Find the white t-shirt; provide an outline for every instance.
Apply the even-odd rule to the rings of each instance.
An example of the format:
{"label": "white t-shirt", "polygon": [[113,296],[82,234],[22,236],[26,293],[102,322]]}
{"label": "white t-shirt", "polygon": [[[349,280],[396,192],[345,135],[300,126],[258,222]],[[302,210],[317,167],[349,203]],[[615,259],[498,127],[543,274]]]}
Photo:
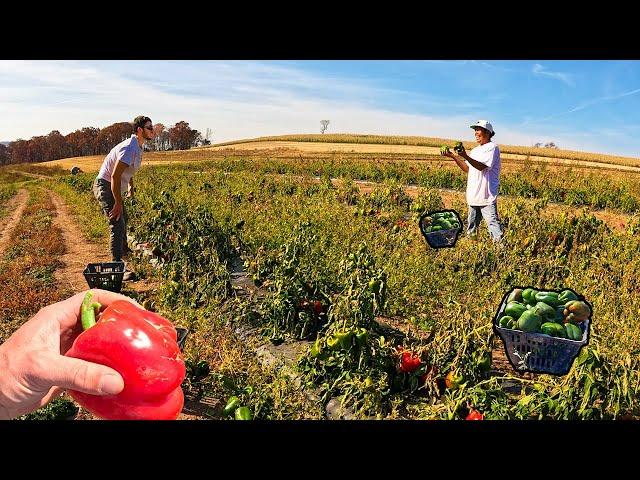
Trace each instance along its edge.
{"label": "white t-shirt", "polygon": [[468,161],[465,161],[469,168],[467,184],[466,197],[468,205],[473,206],[484,206],[489,205],[495,202],[498,194],[499,182],[499,176],[501,163],[499,147],[491,141],[485,144],[477,146],[469,152],[469,156],[473,159],[488,166],[481,171],[472,166]]}
{"label": "white t-shirt", "polygon": [[121,178],[121,194],[126,193],[130,180],[136,171],[140,168],[143,149],[139,145],[136,134],[132,134],[130,137],[117,145],[108,153],[104,160],[98,175],[98,178],[111,182],[111,177],[119,160],[129,166],[123,171]]}

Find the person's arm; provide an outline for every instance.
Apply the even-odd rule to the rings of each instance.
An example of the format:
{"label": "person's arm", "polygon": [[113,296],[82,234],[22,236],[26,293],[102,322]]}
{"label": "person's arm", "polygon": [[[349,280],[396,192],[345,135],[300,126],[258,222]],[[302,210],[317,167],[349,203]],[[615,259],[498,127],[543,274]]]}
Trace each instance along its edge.
{"label": "person's arm", "polygon": [[466,173],[468,172],[468,166],[462,159],[457,157],[454,153],[449,150],[446,151],[448,152],[441,154],[443,155],[450,158],[454,160],[459,167]]}
{"label": "person's arm", "polygon": [[111,177],[111,188],[113,196],[115,201],[113,209],[109,212],[109,219],[113,219],[118,220],[122,214],[123,208],[123,203],[121,191],[121,180],[122,174],[126,168],[128,168],[127,164],[121,161],[118,161],[114,170]]}
{"label": "person's arm", "polygon": [[128,196],[129,198],[133,198],[135,190],[133,179],[133,177],[132,177],[129,182],[128,192]]}
{"label": "person's arm", "polygon": [[463,150],[459,155],[471,164],[476,169],[481,171],[489,167],[485,164],[473,159]]}
{"label": "person's arm", "polygon": [[459,157],[449,150],[445,153],[443,155],[453,159],[457,164],[464,172],[468,172],[468,166],[465,160],[469,162],[469,164],[478,170],[481,171],[489,167],[488,165],[473,159],[466,152],[464,149],[459,152]]}
{"label": "person's arm", "polygon": [[[116,395],[124,389],[124,382],[121,375],[115,370],[104,365],[64,356],[82,330],[80,319],[81,305],[86,292],[81,292],[63,301],[44,307],[33,317],[12,334],[0,347],[0,420],[15,418],[41,408],[60,394],[65,389],[75,390],[94,395]],[[134,301],[122,295],[103,290],[93,289],[94,300],[105,307],[117,300]]]}

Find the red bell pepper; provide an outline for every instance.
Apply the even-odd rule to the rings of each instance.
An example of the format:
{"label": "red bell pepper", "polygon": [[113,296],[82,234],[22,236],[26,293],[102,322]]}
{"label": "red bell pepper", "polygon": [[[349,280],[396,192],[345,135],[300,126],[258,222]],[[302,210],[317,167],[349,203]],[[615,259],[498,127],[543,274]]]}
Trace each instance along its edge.
{"label": "red bell pepper", "polygon": [[83,407],[98,417],[106,419],[151,419],[155,420],[176,419],[182,410],[184,399],[181,385],[186,373],[184,360],[177,343],[177,332],[171,322],[159,315],[141,308],[126,300],[119,300],[109,305],[95,323],[95,311],[99,311],[100,304],[91,301],[92,294],[88,291],[82,306],[82,323],[84,331],[78,336],[66,355],[111,367],[120,373],[124,381],[124,388],[118,395],[98,396],[70,390],[70,395]]}
{"label": "red bell pepper", "polygon": [[406,373],[410,373],[416,370],[420,367],[421,361],[419,357],[413,356],[410,352],[404,351],[401,356],[400,371]]}
{"label": "red bell pepper", "polygon": [[482,413],[474,409],[471,409],[469,414],[467,415],[466,420],[484,420],[484,417]]}

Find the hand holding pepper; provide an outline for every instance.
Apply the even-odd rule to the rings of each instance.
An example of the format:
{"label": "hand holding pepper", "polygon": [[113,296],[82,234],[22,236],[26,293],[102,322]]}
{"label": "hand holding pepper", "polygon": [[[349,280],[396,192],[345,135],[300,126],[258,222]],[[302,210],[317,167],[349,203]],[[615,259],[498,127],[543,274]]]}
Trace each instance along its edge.
{"label": "hand holding pepper", "polygon": [[119,372],[124,380],[124,388],[119,394],[108,396],[98,396],[70,389],[70,394],[80,405],[101,418],[138,420],[143,419],[163,420],[176,419],[182,410],[184,399],[181,385],[186,373],[185,363],[177,342],[177,331],[170,321],[155,313],[150,312],[130,302],[121,300],[111,303],[102,313],[96,324],[95,313],[101,306],[94,302],[89,291],[82,305],[82,325],[85,331],[76,338],[66,355],[109,366]]}
{"label": "hand holding pepper", "polygon": [[[42,407],[59,395],[65,389],[74,389],[96,396],[117,394],[124,389],[123,379],[117,371],[104,365],[64,356],[82,330],[80,323],[80,308],[86,292],[82,292],[66,300],[45,307],[16,331],[0,347],[0,419],[10,419],[29,413]],[[107,291],[94,289],[95,300],[107,306],[118,300],[132,302],[128,297]]]}

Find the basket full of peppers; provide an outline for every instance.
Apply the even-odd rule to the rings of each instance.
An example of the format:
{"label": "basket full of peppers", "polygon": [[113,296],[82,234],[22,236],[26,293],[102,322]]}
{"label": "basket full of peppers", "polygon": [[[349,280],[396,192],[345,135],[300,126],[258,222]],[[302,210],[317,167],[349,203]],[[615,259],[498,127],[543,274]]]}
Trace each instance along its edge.
{"label": "basket full of peppers", "polygon": [[516,287],[506,294],[494,319],[494,329],[504,342],[507,355],[515,369],[548,374],[563,375],[567,373],[581,348],[588,343],[590,322],[592,311],[591,305],[580,295],[570,289],[557,290],[540,290],[532,287],[524,288]]}
{"label": "basket full of peppers", "polygon": [[452,210],[442,210],[444,211],[428,212],[422,215],[419,221],[420,230],[431,248],[453,247],[462,229],[462,223],[457,213]]}

